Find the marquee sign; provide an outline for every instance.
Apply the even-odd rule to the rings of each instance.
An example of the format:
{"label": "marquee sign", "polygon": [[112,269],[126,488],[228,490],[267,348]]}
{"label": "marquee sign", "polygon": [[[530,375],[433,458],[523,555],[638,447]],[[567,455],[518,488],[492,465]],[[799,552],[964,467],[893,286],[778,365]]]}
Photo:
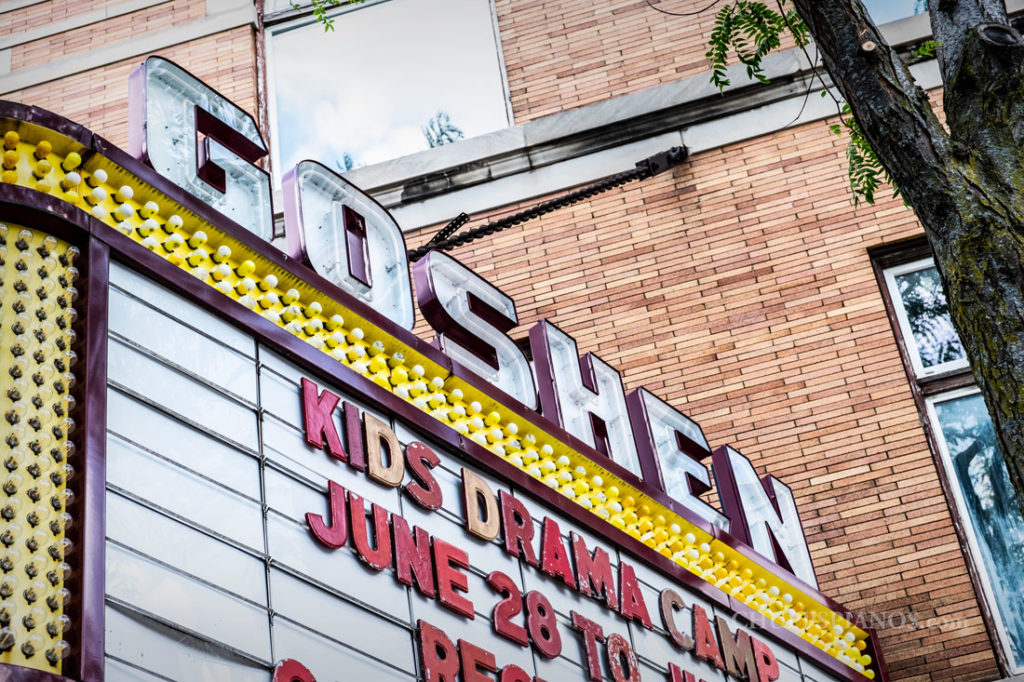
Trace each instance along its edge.
{"label": "marquee sign", "polygon": [[[644,388],[626,394],[616,370],[591,354],[580,358],[572,336],[543,320],[530,331],[531,362],[506,333],[517,324],[514,301],[453,258],[435,251],[409,270],[402,233],[386,210],[343,178],[314,162],[302,162],[284,178],[287,256],[271,246],[270,178],[254,164],[267,150],[250,116],[175,64],[152,57],[132,77],[132,156],[54,114],[12,103],[0,103],[3,149],[0,191],[1,341],[8,371],[3,380],[6,478],[0,560],[0,662],[34,672],[23,679],[103,679],[104,565],[104,457],[107,426],[107,273],[114,262],[216,314],[295,364],[284,425],[302,437],[304,451],[278,467],[294,479],[327,470],[319,500],[303,511],[306,541],[296,551],[356,556],[381,590],[399,590],[431,608],[401,615],[381,606],[372,617],[408,622],[416,654],[408,673],[425,682],[466,680],[543,681],[548,662],[576,658],[581,679],[696,681],[714,676],[763,681],[801,677],[807,664],[837,680],[886,678],[874,634],[818,589],[792,492],[773,476],[760,480],[748,459],[727,445],[712,450],[698,425]],[[273,644],[244,658],[277,663],[273,680],[326,680],[316,665]],[[266,452],[267,428],[205,428],[207,433]],[[267,540],[254,549],[272,575],[280,565],[316,583]],[[420,311],[438,334],[436,347],[414,337],[413,279]],[[107,556],[107,609],[132,599],[116,596],[118,571]],[[160,613],[160,603],[142,610],[168,626],[201,633],[205,624],[186,625]],[[710,459],[723,509],[716,509],[699,497],[711,487]],[[366,598],[339,589],[330,595],[361,605]],[[427,530],[433,516],[450,522],[444,533]],[[269,539],[268,503],[259,532]],[[107,495],[122,493],[106,472]],[[275,610],[265,605],[274,643]]]}

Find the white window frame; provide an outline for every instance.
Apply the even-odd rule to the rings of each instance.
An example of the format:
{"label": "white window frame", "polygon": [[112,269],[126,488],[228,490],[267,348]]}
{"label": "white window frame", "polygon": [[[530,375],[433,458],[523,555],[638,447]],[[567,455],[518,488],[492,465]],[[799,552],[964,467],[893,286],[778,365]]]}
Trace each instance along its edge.
{"label": "white window frame", "polygon": [[939,404],[974,395],[981,394],[976,385],[937,394],[926,398],[925,403],[929,422],[932,428],[935,443],[940,455],[954,500],[963,532],[968,538],[968,551],[977,574],[980,579],[980,588],[1002,649],[1004,653],[1003,658],[1009,673],[1016,674],[1024,672],[1024,664],[1016,665],[1011,656],[1012,649],[1010,637],[1003,623],[987,567],[981,554],[979,542],[974,527],[974,523],[964,498],[942,430],[935,407]]}
{"label": "white window frame", "polygon": [[929,367],[924,367],[902,298],[899,292],[896,282],[896,277],[936,266],[933,258],[924,258],[907,263],[886,268],[883,271],[885,282],[900,329],[901,334],[916,378],[925,378],[965,369],[969,367],[966,357],[958,360],[949,361]]}
{"label": "white window frame", "polygon": [[[278,167],[281,157],[279,146],[277,100],[277,88],[272,67],[274,60],[274,34],[300,29],[315,22],[312,12],[312,6],[307,2],[301,2],[298,10],[275,12],[269,16],[265,30],[267,113],[273,170],[272,177],[275,190],[280,190],[280,180],[290,168]],[[490,10],[491,22],[500,75],[503,101],[506,114],[506,127],[515,126],[506,64],[499,27],[495,0],[487,0]],[[352,12],[372,10],[374,6],[383,4],[394,0],[364,0],[363,2],[346,4],[328,11],[327,16],[336,22],[343,20],[342,15]],[[286,15],[279,19],[274,16]]]}

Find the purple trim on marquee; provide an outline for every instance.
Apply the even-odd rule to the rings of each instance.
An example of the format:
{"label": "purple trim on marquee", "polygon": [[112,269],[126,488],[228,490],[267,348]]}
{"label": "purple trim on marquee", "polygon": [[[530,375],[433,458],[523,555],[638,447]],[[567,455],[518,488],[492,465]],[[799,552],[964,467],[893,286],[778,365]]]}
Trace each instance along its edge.
{"label": "purple trim on marquee", "polygon": [[85,421],[83,444],[85,468],[81,476],[83,525],[79,533],[83,574],[79,589],[81,595],[79,677],[84,682],[100,681],[104,676],[105,634],[104,610],[105,606],[105,487],[106,482],[105,455],[107,414],[107,369],[109,266],[109,247],[97,240],[91,240],[86,251],[87,267],[85,330],[86,357],[83,417]]}
{"label": "purple trim on marquee", "polygon": [[[546,506],[565,514],[595,534],[626,548],[631,554],[749,622],[761,622],[764,618],[671,561],[491,453],[365,378],[336,362],[325,366],[323,354],[242,305],[228,305],[221,294],[115,230],[58,199],[4,183],[0,187],[0,206],[39,207],[70,223],[71,233],[83,230],[110,247],[112,258],[174,289],[224,319],[243,328],[307,370],[393,414],[422,433],[461,450],[490,471],[541,500]],[[99,136],[51,112],[0,99],[0,117],[35,123],[73,138],[88,148],[81,154],[86,160],[94,150],[221,229],[224,233],[319,290],[446,369],[452,365],[440,351],[353,298],[303,264],[281,252]],[[490,395],[520,417],[546,431],[637,488],[641,492],[669,508],[759,564],[772,562],[726,533],[711,526],[626,469],[569,434],[548,419],[528,409],[472,373],[463,371],[458,377]],[[836,675],[853,682],[863,682],[864,677],[783,628],[770,624],[762,629]],[[785,580],[835,611],[859,621],[855,614],[790,573]],[[875,635],[871,636],[869,652],[876,662],[883,682],[889,678]],[[102,571],[98,571],[98,580],[102,586]]]}

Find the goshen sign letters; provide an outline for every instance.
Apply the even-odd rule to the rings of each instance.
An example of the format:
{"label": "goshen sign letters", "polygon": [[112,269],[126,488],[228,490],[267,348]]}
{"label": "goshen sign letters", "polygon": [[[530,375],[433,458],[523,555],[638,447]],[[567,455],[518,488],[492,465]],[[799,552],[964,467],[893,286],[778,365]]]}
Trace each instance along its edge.
{"label": "goshen sign letters", "polygon": [[[451,362],[452,374],[494,387],[491,394],[509,408],[530,418],[539,405],[543,415],[632,475],[665,492],[700,526],[721,528],[814,588],[817,582],[791,489],[769,475],[763,488],[749,460],[728,447],[712,459],[725,514],[698,498],[712,487],[705,461],[712,453],[699,425],[642,387],[627,395],[618,372],[592,353],[579,357],[575,339],[542,319],[529,333],[534,364],[506,334],[518,321],[513,300],[450,256],[433,251],[413,268],[420,310],[438,333],[437,345]],[[265,239],[272,211],[269,175],[251,164],[267,150],[250,115],[166,59],[151,58],[132,77],[138,92],[132,130],[133,150],[167,177]],[[303,161],[283,176],[286,234],[291,255],[308,262],[325,278],[401,328],[409,331],[416,321],[404,237],[395,220],[382,206],[336,173],[313,161]],[[297,305],[297,295],[260,299],[264,314],[304,338],[322,331],[313,311]],[[528,472],[584,505],[593,502],[574,485],[560,484],[534,463],[522,462]],[[409,388],[387,387],[424,410],[430,410],[427,382],[413,382]],[[220,284],[229,273],[219,266],[197,273]],[[343,342],[339,331],[323,337],[330,350]],[[238,289],[254,303],[255,280],[245,283]],[[216,159],[220,164],[218,187],[208,183]],[[487,435],[479,430],[472,435],[487,446]],[[204,261],[202,249],[197,247],[194,262]],[[175,116],[185,102],[186,116]]]}

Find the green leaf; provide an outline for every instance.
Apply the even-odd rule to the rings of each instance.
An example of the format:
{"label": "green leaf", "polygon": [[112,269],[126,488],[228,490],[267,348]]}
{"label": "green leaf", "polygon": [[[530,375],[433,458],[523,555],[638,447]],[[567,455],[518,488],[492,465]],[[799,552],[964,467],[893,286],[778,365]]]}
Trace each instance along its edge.
{"label": "green leaf", "polygon": [[[734,57],[746,67],[746,74],[749,79],[767,83],[768,79],[764,76],[762,62],[766,55],[780,46],[783,35],[789,32],[799,46],[805,46],[809,40],[809,31],[794,9],[781,13],[756,0],[737,0],[732,4],[722,7],[716,15],[714,25],[708,41],[709,49],[706,55],[711,68],[711,82],[721,90],[730,84],[726,71],[730,57]],[[780,7],[787,3],[781,2]]]}
{"label": "green leaf", "polygon": [[[310,0],[310,5],[313,11],[313,16],[317,22],[322,24],[325,32],[334,31],[334,18],[327,15],[328,10],[333,8],[351,4],[360,4],[366,0]],[[301,9],[301,5],[294,0],[290,2],[291,7],[296,10]]]}
{"label": "green leaf", "polygon": [[927,40],[916,48],[915,52],[908,61],[911,65],[935,57],[937,50],[941,45],[940,41],[931,40]]}

